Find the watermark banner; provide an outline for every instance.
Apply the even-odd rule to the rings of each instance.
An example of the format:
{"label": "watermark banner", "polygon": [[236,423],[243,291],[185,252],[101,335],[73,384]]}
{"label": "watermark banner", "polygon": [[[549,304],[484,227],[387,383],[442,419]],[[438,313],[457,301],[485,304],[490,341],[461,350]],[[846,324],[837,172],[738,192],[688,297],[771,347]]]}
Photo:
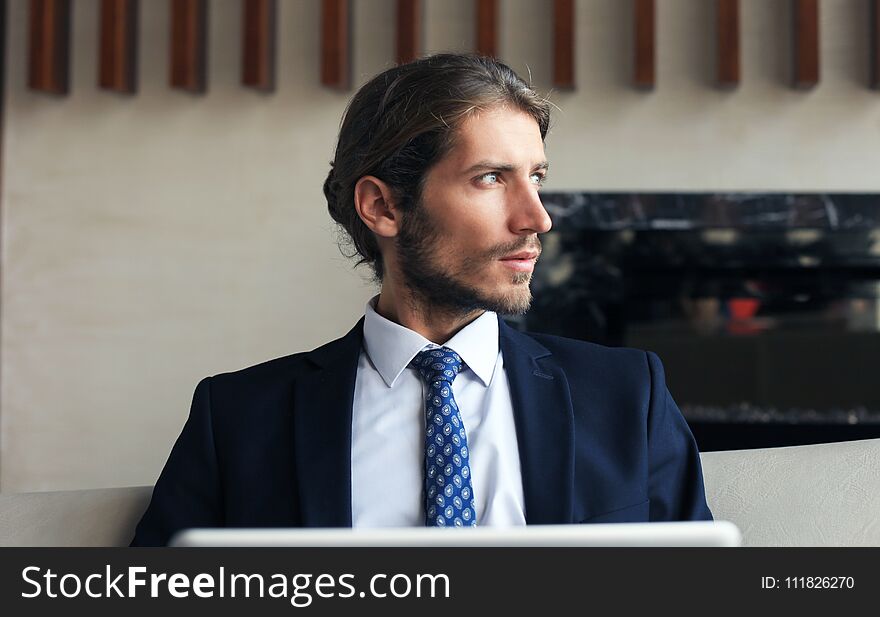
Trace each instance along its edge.
{"label": "watermark banner", "polygon": [[784,549],[644,548],[183,548],[161,549],[97,548],[1,548],[0,557],[0,600],[4,614],[55,614],[83,610],[90,615],[175,615],[205,608],[215,614],[253,612],[260,615],[346,614],[350,611],[368,611],[370,615],[468,615],[487,610],[552,614],[671,607],[679,614],[698,613],[713,607],[779,610],[797,608],[834,611],[877,603],[880,597],[877,568],[880,548]]}

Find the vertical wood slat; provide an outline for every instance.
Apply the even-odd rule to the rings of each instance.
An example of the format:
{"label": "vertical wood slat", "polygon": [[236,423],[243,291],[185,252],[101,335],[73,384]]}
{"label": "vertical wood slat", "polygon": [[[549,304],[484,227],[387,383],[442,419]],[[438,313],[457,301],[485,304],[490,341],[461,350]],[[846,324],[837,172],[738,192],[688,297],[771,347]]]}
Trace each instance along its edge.
{"label": "vertical wood slat", "polygon": [[871,33],[870,37],[871,69],[872,73],[871,82],[872,87],[876,89],[880,89],[880,0],[871,0],[871,8],[870,23]]}
{"label": "vertical wood slat", "polygon": [[69,91],[70,39],[70,0],[31,0],[30,7],[29,75],[28,84],[31,89],[57,95],[66,95]]}
{"label": "vertical wood slat", "polygon": [[204,93],[206,88],[207,9],[205,0],[170,0],[171,27],[170,82],[171,87],[195,93]]}
{"label": "vertical wood slat", "polygon": [[[5,143],[4,132],[4,123],[5,115],[3,112],[6,99],[5,95],[6,85],[7,49],[6,41],[7,39],[7,4],[6,0],[0,0],[0,144]],[[3,184],[3,148],[0,148],[0,194],[2,194]],[[4,216],[3,200],[0,200],[0,226],[2,226],[5,217]],[[0,236],[0,255],[4,255],[2,236]],[[2,273],[0,271],[0,290],[4,289]],[[0,378],[3,377],[2,370],[4,367],[0,363]]]}
{"label": "vertical wood slat", "polygon": [[416,59],[421,54],[421,45],[422,11],[421,0],[398,0],[397,7],[396,59],[398,64],[408,63]]}
{"label": "vertical wood slat", "polygon": [[101,9],[98,87],[126,94],[136,93],[137,31],[137,22],[138,0],[102,0]]}
{"label": "vertical wood slat", "polygon": [[476,53],[485,56],[492,57],[496,57],[498,52],[498,47],[497,24],[498,19],[497,6],[497,0],[477,0],[476,5]]}
{"label": "vertical wood slat", "polygon": [[733,88],[738,87],[740,80],[740,17],[739,0],[717,0],[716,11],[717,55],[717,81],[720,87]]}
{"label": "vertical wood slat", "polygon": [[656,28],[655,23],[655,0],[634,0],[634,39],[635,43],[634,56],[634,85],[638,88],[650,90],[654,88],[656,82],[655,37]]}
{"label": "vertical wood slat", "polygon": [[349,33],[350,0],[322,0],[321,67],[321,83],[327,86],[340,89],[346,89],[350,86]]}
{"label": "vertical wood slat", "polygon": [[818,84],[820,71],[819,58],[819,0],[793,0],[794,28],[794,87],[803,89],[812,88]]}
{"label": "vertical wood slat", "polygon": [[574,67],[574,54],[575,48],[574,31],[575,7],[574,0],[554,0],[554,38],[553,42],[554,58],[553,82],[555,87],[570,89],[575,88]]}
{"label": "vertical wood slat", "polygon": [[269,93],[275,89],[276,71],[276,28],[277,0],[243,0],[242,9],[243,18],[242,47],[242,85]]}

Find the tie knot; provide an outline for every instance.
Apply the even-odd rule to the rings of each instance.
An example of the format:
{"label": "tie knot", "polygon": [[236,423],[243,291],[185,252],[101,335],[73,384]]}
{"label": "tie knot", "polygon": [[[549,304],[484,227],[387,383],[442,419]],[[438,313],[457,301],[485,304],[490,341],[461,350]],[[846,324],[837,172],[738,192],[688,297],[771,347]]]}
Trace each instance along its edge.
{"label": "tie knot", "polygon": [[458,354],[449,348],[441,347],[442,348],[425,349],[419,352],[409,364],[419,372],[423,380],[429,383],[437,381],[446,381],[451,384],[457,375],[466,368],[466,365]]}

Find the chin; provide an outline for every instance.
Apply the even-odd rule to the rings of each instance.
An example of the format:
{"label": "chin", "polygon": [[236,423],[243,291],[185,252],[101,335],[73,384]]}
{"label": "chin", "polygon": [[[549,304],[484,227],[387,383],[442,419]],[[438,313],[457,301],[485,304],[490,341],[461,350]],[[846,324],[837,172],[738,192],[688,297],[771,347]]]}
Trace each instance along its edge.
{"label": "chin", "polygon": [[532,295],[529,288],[528,283],[522,283],[514,286],[511,290],[503,294],[484,294],[483,308],[500,314],[513,315],[520,315],[524,314],[529,310],[532,300]]}

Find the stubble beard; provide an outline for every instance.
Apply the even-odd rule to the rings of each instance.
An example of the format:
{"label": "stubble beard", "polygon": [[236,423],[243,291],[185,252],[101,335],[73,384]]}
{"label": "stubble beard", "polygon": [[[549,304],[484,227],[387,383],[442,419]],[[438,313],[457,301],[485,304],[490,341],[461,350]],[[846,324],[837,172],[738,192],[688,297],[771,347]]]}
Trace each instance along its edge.
{"label": "stubble beard", "polygon": [[454,316],[463,316],[479,311],[486,310],[507,315],[522,315],[528,311],[532,300],[529,284],[532,276],[532,272],[511,272],[511,281],[515,287],[515,291],[505,294],[492,295],[464,282],[481,269],[491,265],[501,257],[528,248],[540,250],[540,242],[536,236],[522,239],[506,245],[498,245],[481,255],[465,257],[455,271],[440,266],[438,256],[442,251],[442,239],[420,204],[416,204],[414,208],[404,216],[397,239],[397,256],[404,284],[411,293],[414,309]]}

